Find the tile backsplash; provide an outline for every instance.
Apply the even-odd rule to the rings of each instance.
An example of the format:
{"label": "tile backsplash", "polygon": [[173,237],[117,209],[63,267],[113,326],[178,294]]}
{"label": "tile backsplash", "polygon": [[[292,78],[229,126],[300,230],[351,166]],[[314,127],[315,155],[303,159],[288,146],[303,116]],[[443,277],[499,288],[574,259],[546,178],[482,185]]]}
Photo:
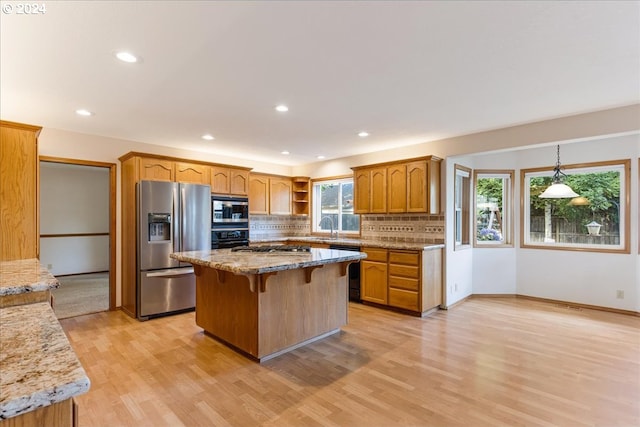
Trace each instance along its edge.
{"label": "tile backsplash", "polygon": [[[361,215],[361,239],[372,239],[392,242],[427,243],[444,243],[444,215],[410,214],[389,214],[387,215]],[[308,236],[310,232],[310,217],[304,216],[258,215],[250,215],[250,238],[256,240],[286,237],[295,237]]]}
{"label": "tile backsplash", "polygon": [[387,215],[361,215],[361,238],[393,242],[422,243],[444,243],[444,215],[437,215],[395,214],[389,214]]}

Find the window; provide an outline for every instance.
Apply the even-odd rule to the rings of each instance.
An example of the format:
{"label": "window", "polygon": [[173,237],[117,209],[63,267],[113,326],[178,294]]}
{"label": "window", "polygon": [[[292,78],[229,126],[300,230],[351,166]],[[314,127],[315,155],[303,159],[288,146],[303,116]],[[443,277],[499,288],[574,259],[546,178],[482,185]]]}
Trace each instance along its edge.
{"label": "window", "polygon": [[512,206],[513,190],[512,186],[514,171],[474,171],[475,195],[475,231],[475,238],[474,242],[476,247],[497,247],[507,245],[512,245],[512,222],[513,210]]}
{"label": "window", "polygon": [[354,192],[353,177],[346,178],[316,181],[313,182],[313,205],[312,228],[312,232],[329,232],[333,229],[334,231],[350,233],[359,233],[360,229],[360,216],[354,213]]}
{"label": "window", "polygon": [[470,243],[470,193],[471,169],[456,164],[454,165],[455,175],[454,195],[455,225],[455,244],[454,248],[461,247]]}
{"label": "window", "polygon": [[574,250],[585,250],[629,253],[629,208],[630,160],[616,161],[567,166],[563,168],[568,177],[563,181],[580,195],[572,199],[542,199],[537,196],[551,184],[553,172],[548,169],[536,169],[522,170],[523,201],[522,218],[522,247],[529,247]]}

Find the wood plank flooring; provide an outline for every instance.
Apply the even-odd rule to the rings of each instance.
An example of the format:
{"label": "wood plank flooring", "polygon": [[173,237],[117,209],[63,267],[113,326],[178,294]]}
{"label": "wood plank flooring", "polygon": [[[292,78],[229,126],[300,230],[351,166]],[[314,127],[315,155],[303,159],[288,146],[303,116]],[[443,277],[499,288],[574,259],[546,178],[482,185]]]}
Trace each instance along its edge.
{"label": "wood plank flooring", "polygon": [[207,336],[195,324],[193,312],[139,323],[116,310],[68,319],[60,321],[91,380],[91,391],[77,398],[81,426],[487,426],[640,426],[640,318],[626,315],[565,307],[551,303],[513,297],[509,298],[472,298],[448,311],[440,311],[421,319],[358,304],[349,305],[349,324],[337,334],[261,364],[250,361]]}

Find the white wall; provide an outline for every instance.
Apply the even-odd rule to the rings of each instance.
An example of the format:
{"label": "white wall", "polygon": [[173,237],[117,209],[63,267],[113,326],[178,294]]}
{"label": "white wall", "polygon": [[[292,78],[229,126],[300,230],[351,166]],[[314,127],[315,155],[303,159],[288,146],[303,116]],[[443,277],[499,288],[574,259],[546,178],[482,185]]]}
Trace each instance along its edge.
{"label": "white wall", "polygon": [[[561,164],[576,164],[610,160],[631,159],[630,254],[614,254],[574,251],[520,248],[520,169],[551,166],[555,163],[555,145],[544,144],[540,146],[508,152],[491,153],[473,156],[468,161],[476,169],[516,169],[515,184],[515,236],[513,248],[474,248],[472,258],[473,294],[518,294],[640,312],[640,258],[638,254],[638,195],[638,158],[640,154],[640,134],[607,137],[561,144]],[[447,263],[448,270],[456,269],[459,263]],[[624,299],[615,298],[618,290],[624,291]]]}
{"label": "white wall", "polygon": [[[516,294],[516,250],[513,249],[519,245],[519,235],[516,220],[519,214],[518,192],[519,188],[519,173],[515,173],[513,185],[515,191],[513,203],[514,215],[514,233],[512,237],[513,247],[508,248],[500,247],[491,247],[473,248],[473,294]],[[517,152],[509,151],[487,155],[474,156],[472,160],[474,170],[515,170],[517,163]]]}
{"label": "white wall", "polygon": [[[637,272],[640,261],[638,254],[638,198],[638,157],[640,157],[640,134],[597,139],[583,142],[561,145],[561,160],[562,164],[583,163],[612,160],[631,159],[631,177],[630,254],[610,254],[602,253],[516,248],[517,256],[517,268],[515,280],[519,294],[634,311],[640,311],[639,297],[640,287],[640,277]],[[555,164],[555,147],[548,146],[518,152],[517,167],[523,169]],[[624,290],[624,299],[616,298],[616,290]],[[518,201],[520,196],[520,187],[517,193]]]}
{"label": "white wall", "polygon": [[[40,231],[41,235],[92,233],[109,233],[109,168],[93,167],[47,162],[40,162]],[[55,275],[61,275],[105,271],[109,271],[109,236],[66,236],[68,237],[40,238],[40,260]]]}
{"label": "white wall", "polygon": [[473,168],[473,159],[469,156],[448,157],[444,166],[446,177],[444,189],[446,200],[444,205],[445,213],[445,272],[444,276],[445,284],[444,301],[446,306],[450,306],[472,294],[474,277],[473,273],[474,251],[471,245],[466,245],[455,249],[455,221],[454,198],[455,190],[454,186],[455,180],[455,165]]}

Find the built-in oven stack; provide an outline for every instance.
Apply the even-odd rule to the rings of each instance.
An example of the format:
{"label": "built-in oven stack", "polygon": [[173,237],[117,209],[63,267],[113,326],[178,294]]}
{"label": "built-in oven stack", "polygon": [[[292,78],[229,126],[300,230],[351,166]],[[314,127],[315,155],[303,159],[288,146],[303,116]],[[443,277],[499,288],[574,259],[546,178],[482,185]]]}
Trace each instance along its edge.
{"label": "built-in oven stack", "polygon": [[211,201],[212,205],[211,248],[215,249],[230,248],[239,246],[248,245],[249,239],[249,213],[248,198],[244,197],[235,197],[212,195]]}

